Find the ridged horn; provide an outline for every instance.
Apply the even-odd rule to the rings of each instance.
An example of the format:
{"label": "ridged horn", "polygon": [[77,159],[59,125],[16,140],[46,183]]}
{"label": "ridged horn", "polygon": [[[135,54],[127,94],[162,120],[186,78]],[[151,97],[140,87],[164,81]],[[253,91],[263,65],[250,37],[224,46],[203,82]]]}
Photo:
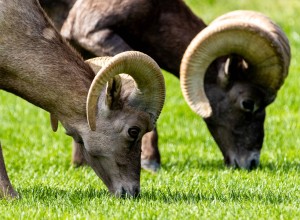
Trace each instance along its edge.
{"label": "ridged horn", "polygon": [[86,110],[87,112],[87,119],[91,130],[96,130],[96,119],[98,99],[102,89],[106,86],[107,82],[115,76],[124,73],[130,75],[135,81],[137,88],[135,94],[131,96],[133,100],[131,104],[135,107],[141,110],[150,113],[153,118],[155,123],[163,107],[165,98],[165,85],[164,78],[159,67],[155,61],[147,55],[136,51],[127,51],[110,58],[105,57],[104,59],[95,58],[87,61],[86,62],[90,64],[93,70],[98,72],[92,83],[88,93]]}
{"label": "ridged horn", "polygon": [[283,83],[286,76],[287,76],[291,57],[289,43],[287,38],[281,29],[266,16],[258,12],[241,10],[228,13],[218,18],[196,36],[189,45],[183,57],[180,68],[180,78],[181,88],[184,96],[191,109],[204,118],[208,117],[212,114],[212,110],[204,89],[204,76],[209,66],[216,58],[227,55],[234,54],[242,56],[249,65],[250,69],[249,73],[252,82],[263,87],[276,94]]}
{"label": "ridged horn", "polygon": [[95,73],[96,75],[100,70],[111,58],[112,57],[105,56],[107,57],[98,57],[89,59],[85,61],[92,69]]}

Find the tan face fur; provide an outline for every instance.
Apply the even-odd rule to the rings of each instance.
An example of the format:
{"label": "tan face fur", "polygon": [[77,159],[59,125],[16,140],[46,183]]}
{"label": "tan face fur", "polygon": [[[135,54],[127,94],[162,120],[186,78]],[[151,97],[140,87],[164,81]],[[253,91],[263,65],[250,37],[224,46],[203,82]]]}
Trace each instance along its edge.
{"label": "tan face fur", "polygon": [[141,141],[144,134],[152,130],[154,126],[153,121],[149,113],[139,110],[135,107],[130,106],[124,102],[131,95],[127,87],[133,86],[132,82],[125,85],[119,85],[120,81],[116,80],[103,92],[98,101],[98,106],[97,125],[95,131],[91,131],[86,124],[77,130],[79,131],[78,135],[77,141],[82,144],[82,151],[89,165],[93,168],[96,173],[103,181],[111,193],[117,196],[126,196],[124,195],[138,196],[140,189],[140,171]]}

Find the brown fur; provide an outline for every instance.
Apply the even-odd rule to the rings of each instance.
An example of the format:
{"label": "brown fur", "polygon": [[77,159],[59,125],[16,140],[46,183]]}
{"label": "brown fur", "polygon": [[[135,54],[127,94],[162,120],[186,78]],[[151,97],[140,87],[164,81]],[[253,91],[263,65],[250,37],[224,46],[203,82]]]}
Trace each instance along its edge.
{"label": "brown fur", "polygon": [[[128,105],[128,94],[135,89],[132,85],[130,89],[120,80],[119,86],[109,89],[110,91],[103,90],[98,100],[98,109],[96,123],[98,128],[94,131],[90,130],[86,117],[86,101],[88,92],[95,75],[93,71],[59,34],[52,25],[36,0],[0,0],[0,89],[13,93],[19,96],[51,113],[54,118],[59,120],[65,128],[68,135],[72,136],[75,141],[91,166],[113,194],[120,196],[127,194],[135,196],[139,193],[141,138],[149,129],[153,129],[154,119],[150,117],[150,113]],[[1,195],[12,197],[16,196],[7,176],[3,158],[0,150],[0,178]],[[134,139],[128,134],[131,128],[138,129],[138,135]],[[108,96],[112,96],[110,105],[106,106]],[[139,103],[138,98],[132,98],[132,103]],[[123,103],[120,106],[114,103]]]}
{"label": "brown fur", "polygon": [[[161,67],[179,78],[179,68],[183,54],[193,38],[206,27],[205,23],[199,18],[195,16],[182,0],[77,0],[70,12],[61,30],[62,35],[80,48],[83,55],[112,55],[127,50],[138,50],[146,53],[155,59]],[[259,157],[262,146],[264,135],[263,127],[265,115],[265,107],[275,99],[274,94],[268,94],[265,88],[261,88],[245,78],[245,70],[241,70],[239,63],[233,62],[230,68],[230,77],[224,82],[227,77],[224,72],[224,64],[228,57],[228,55],[213,62],[205,76],[205,91],[213,110],[213,115],[205,120],[207,126],[223,154],[225,163],[230,166],[239,167],[250,169],[257,167],[259,163]],[[157,155],[157,144],[150,139],[157,136],[156,131],[149,135],[145,136],[142,158],[150,160]],[[242,56],[233,59],[241,60]],[[154,160],[159,161],[159,156]]]}
{"label": "brown fur", "polygon": [[[54,21],[57,27],[64,23],[62,33],[77,49],[86,58],[94,56],[112,55],[129,50],[134,50],[143,51],[155,59],[162,68],[168,70],[179,78],[179,67],[182,56],[187,46],[197,33],[206,27],[202,20],[195,16],[189,8],[185,5],[183,1],[157,0],[123,0],[103,1],[91,0],[77,1],[71,11],[66,22],[63,19],[75,2],[73,0],[65,9],[65,11],[61,10],[62,5],[66,5],[66,0],[58,0],[50,4],[48,0],[40,0],[41,4],[46,10]],[[143,139],[142,151],[143,168],[151,170],[157,170],[160,165],[160,156],[157,143],[158,136],[156,131],[148,133]],[[75,165],[79,165],[83,163],[82,159],[79,155],[80,150],[75,147],[73,161]]]}
{"label": "brown fur", "polygon": [[[161,67],[179,77],[179,67],[182,56],[185,50],[194,36],[202,30],[206,26],[202,20],[193,14],[183,1],[179,0],[112,0],[108,1],[88,0],[77,0],[70,12],[66,21],[62,29],[62,34],[73,43],[98,56],[109,55],[114,55],[121,51],[133,49],[144,52],[155,59]],[[48,4],[43,0],[40,1],[50,14],[51,18],[57,21],[59,17],[63,18],[66,12],[62,13],[59,6],[66,0],[56,1],[56,5]],[[62,24],[61,18],[58,23]]]}

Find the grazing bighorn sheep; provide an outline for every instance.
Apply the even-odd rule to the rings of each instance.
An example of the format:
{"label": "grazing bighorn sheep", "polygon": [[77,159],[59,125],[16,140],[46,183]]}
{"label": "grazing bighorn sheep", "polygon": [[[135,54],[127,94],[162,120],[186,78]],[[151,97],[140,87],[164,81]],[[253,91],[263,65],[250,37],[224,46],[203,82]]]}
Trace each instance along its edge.
{"label": "grazing bighorn sheep", "polygon": [[[64,22],[63,18],[68,14],[70,8],[72,8],[71,14],[65,24],[62,32],[81,53],[86,58],[90,58],[94,55],[101,56],[107,55],[111,56],[121,52],[134,49],[149,54],[167,70],[179,77],[179,67],[182,56],[186,48],[196,34],[205,27],[204,23],[192,13],[190,9],[181,1],[172,1],[167,4],[165,0],[155,1],[131,1],[106,1],[94,1],[58,0],[51,2],[48,0],[39,0],[41,5],[52,19],[56,27],[60,29]],[[148,132],[142,140],[142,162],[143,168],[155,171],[159,167],[160,161],[160,157],[157,145],[158,139],[156,129],[152,132]],[[75,145],[73,152],[73,162],[77,165],[83,164],[80,152]],[[175,40],[167,40],[168,44],[160,39],[171,39]],[[69,28],[72,29],[70,35],[67,34]],[[82,17],[78,14],[82,11]],[[74,8],[71,7],[76,2]]]}
{"label": "grazing bighorn sheep", "polygon": [[[57,32],[51,24],[36,0],[0,0],[0,89],[13,93],[51,113],[53,121],[59,120],[65,128],[67,133],[77,142],[88,163],[107,186],[110,192],[118,196],[129,195],[136,196],[140,190],[140,168],[141,138],[147,132],[152,130],[163,106],[165,94],[164,79],[157,64],[145,54],[131,51],[119,54],[112,58],[96,58],[89,60],[85,63],[79,55],[73,50],[69,46]],[[0,185],[3,196],[16,197],[16,193],[13,189],[7,176],[3,158],[1,153],[0,158]]]}
{"label": "grazing bighorn sheep", "polygon": [[[160,66],[180,78],[182,90],[187,101],[193,110],[202,117],[223,154],[225,165],[250,169],[258,166],[264,135],[265,107],[273,101],[288,72],[290,57],[290,50],[288,40],[282,31],[270,19],[259,13],[248,11],[239,11],[222,16],[207,27],[201,19],[197,18],[182,0],[114,0],[110,1],[106,0],[77,0],[71,10],[61,30],[62,35],[76,45],[96,55],[112,54],[131,49],[142,51],[154,58]],[[152,133],[155,138],[156,133]]]}

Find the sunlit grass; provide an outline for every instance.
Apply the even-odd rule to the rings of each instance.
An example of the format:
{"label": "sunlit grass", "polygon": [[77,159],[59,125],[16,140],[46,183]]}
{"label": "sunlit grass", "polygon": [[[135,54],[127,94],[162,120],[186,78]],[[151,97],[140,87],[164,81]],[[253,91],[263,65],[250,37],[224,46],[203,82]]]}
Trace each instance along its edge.
{"label": "sunlit grass", "polygon": [[52,132],[48,113],[15,96],[2,91],[0,93],[0,136],[9,176],[16,190],[21,194],[22,198],[14,201],[0,200],[0,219],[297,219],[300,215],[300,119],[299,108],[300,104],[299,91],[300,81],[298,75],[300,68],[299,56],[300,42],[300,24],[298,20],[300,5],[298,0],[280,1],[262,0],[230,0],[226,1],[208,0],[204,1],[188,0],[187,2],[196,14],[208,23],[218,16],[231,10],[242,9],[258,10],[266,14],[279,24],[286,33],[290,41],[293,55],[289,75],[280,91],[276,100],[269,108],[265,128],[265,140],[259,168],[251,172],[227,169],[223,165],[222,156],[200,117],[191,111],[181,95],[179,81],[168,73],[164,72],[167,84],[167,95],[166,104],[158,123],[162,161],[162,170],[154,175],[143,171],[141,178],[142,195],[137,199],[117,199],[109,195],[105,186],[89,167],[74,169],[71,165],[71,139],[64,134],[64,130],[61,126],[56,134]]}

